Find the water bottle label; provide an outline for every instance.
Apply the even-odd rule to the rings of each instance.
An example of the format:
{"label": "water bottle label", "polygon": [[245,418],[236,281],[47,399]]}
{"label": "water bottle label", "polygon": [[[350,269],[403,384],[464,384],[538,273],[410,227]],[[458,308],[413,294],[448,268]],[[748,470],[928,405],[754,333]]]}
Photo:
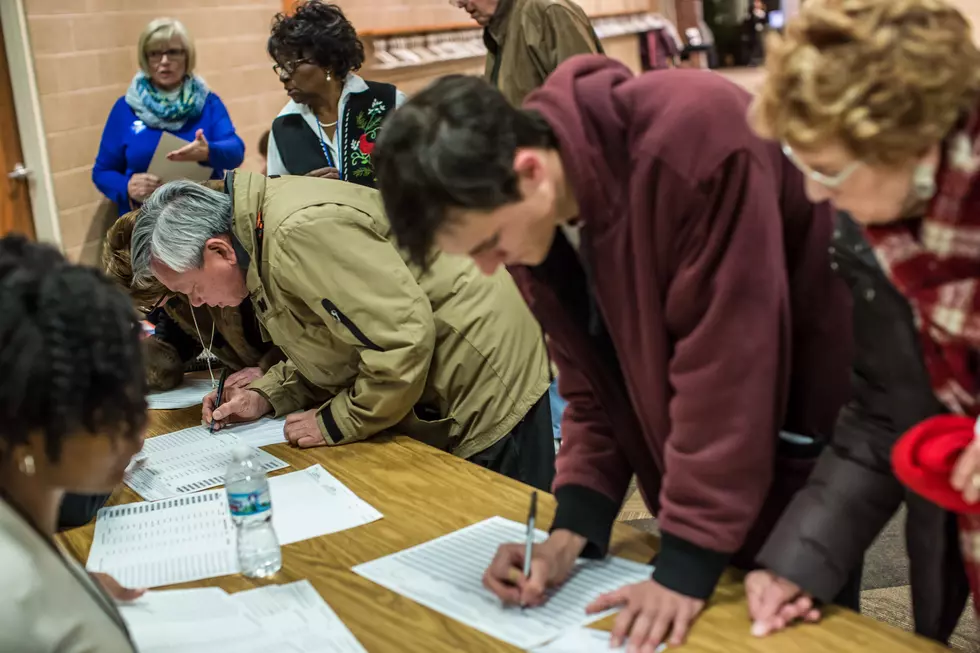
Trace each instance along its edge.
{"label": "water bottle label", "polygon": [[228,498],[230,510],[232,515],[238,517],[245,517],[262,513],[271,509],[271,499],[268,491],[256,491],[247,493],[228,493]]}

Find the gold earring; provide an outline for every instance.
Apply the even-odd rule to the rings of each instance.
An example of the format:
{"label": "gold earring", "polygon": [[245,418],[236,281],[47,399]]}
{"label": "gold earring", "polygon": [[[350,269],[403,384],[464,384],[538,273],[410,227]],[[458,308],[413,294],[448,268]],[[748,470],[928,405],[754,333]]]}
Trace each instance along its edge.
{"label": "gold earring", "polygon": [[34,459],[32,455],[25,455],[21,460],[19,466],[20,471],[24,474],[28,476],[33,476],[36,470],[35,467],[35,463]]}

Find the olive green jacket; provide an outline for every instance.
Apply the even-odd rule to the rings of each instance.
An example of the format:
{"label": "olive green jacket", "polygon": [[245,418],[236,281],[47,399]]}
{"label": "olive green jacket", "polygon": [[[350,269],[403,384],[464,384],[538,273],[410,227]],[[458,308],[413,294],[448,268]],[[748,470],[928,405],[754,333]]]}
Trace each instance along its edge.
{"label": "olive green jacket", "polygon": [[512,105],[519,107],[527,95],[542,85],[546,78],[565,60],[575,55],[603,53],[602,46],[592,27],[590,20],[581,7],[571,0],[502,0],[484,34],[484,40],[487,46],[486,78],[498,88]]}
{"label": "olive green jacket", "polygon": [[233,197],[235,245],[246,271],[247,287],[263,330],[288,358],[250,386],[268,399],[278,415],[317,406],[320,430],[329,446],[362,440],[385,430],[408,435],[468,459],[509,433],[549,388],[549,365],[541,331],[508,273],[503,270],[491,277],[483,276],[468,259],[438,256],[426,274],[410,263],[393,243],[378,191],[353,184],[307,177],[268,178],[242,171],[228,175],[226,191]]}

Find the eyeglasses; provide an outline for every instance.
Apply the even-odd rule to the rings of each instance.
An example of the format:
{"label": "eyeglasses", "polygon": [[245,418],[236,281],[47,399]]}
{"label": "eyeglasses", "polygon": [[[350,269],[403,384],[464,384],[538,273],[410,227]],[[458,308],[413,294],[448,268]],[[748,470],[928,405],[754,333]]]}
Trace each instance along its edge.
{"label": "eyeglasses", "polygon": [[813,169],[797,157],[790,145],[786,143],[782,143],[782,150],[785,155],[805,176],[829,189],[837,189],[846,181],[861,164],[861,161],[853,161],[845,167],[839,172],[833,175],[828,175]]}
{"label": "eyeglasses", "polygon": [[305,63],[313,63],[312,61],[306,58],[302,58],[281,64],[277,63],[272,66],[274,73],[279,77],[291,77],[299,66]]}
{"label": "eyeglasses", "polygon": [[160,63],[165,55],[170,61],[183,60],[186,56],[188,52],[184,49],[178,49],[161,50],[155,50],[147,52],[147,60],[152,63]]}

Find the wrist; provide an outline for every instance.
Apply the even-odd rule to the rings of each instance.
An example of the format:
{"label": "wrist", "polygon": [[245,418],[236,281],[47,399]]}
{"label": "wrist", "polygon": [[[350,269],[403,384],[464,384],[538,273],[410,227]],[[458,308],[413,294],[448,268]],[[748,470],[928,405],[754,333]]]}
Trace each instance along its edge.
{"label": "wrist", "polygon": [[570,530],[564,529],[557,529],[551,533],[544,545],[548,547],[560,561],[562,565],[567,567],[571,566],[580,555],[587,543],[586,538]]}

